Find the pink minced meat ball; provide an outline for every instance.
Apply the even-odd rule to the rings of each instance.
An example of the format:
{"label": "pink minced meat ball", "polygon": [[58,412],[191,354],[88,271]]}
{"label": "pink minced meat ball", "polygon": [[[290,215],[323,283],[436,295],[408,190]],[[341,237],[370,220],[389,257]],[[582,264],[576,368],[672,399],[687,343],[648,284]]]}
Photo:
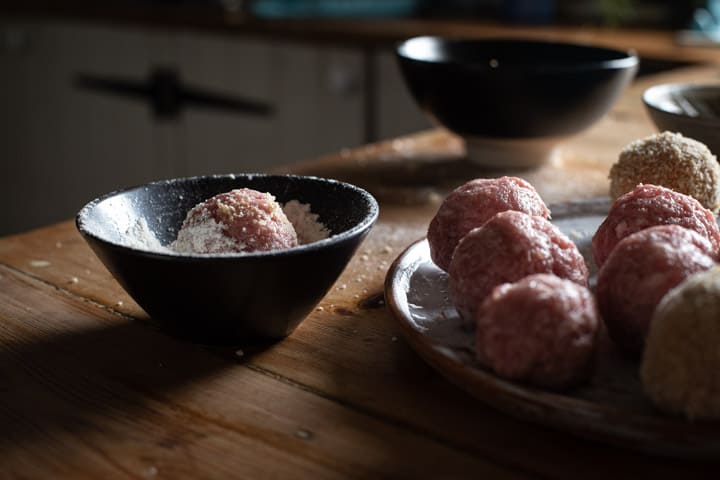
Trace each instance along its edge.
{"label": "pink minced meat ball", "polygon": [[219,194],[193,207],[188,213],[178,234],[178,239],[170,246],[176,251],[186,253],[231,253],[265,251],[294,247],[298,244],[295,229],[271,194],[244,188]]}
{"label": "pink minced meat ball", "polygon": [[594,298],[589,289],[571,281],[547,274],[536,274],[524,278],[516,283],[500,285],[485,299],[477,313],[476,352],[478,360],[502,377],[552,389],[563,389],[578,384],[591,374],[598,329],[600,321]]}
{"label": "pink minced meat ball", "polygon": [[713,213],[704,207],[694,198],[660,186],[645,184],[620,197],[613,205],[607,217],[597,230],[592,241],[592,251],[594,260],[598,268],[602,266],[618,243],[624,238],[633,233],[652,226],[672,224],[691,229],[709,240],[714,252],[720,252],[720,232]]}
{"label": "pink minced meat ball", "polygon": [[457,188],[447,196],[429,225],[427,236],[430,248],[431,258],[437,266],[446,271],[449,267],[453,253],[459,241],[472,229],[481,226],[494,215],[499,212],[509,210],[521,211],[533,215],[549,218],[550,212],[532,185],[522,179],[515,177],[502,177],[495,179],[475,179]]}
{"label": "pink minced meat ball", "polygon": [[448,273],[451,299],[466,324],[474,323],[475,311],[497,285],[514,282],[534,273],[550,273],[565,278],[584,286],[588,285],[588,270],[576,245],[546,219],[516,211],[505,211],[495,215],[481,227],[474,229],[460,241],[453,256]]}
{"label": "pink minced meat ball", "polygon": [[710,242],[695,231],[676,225],[664,225],[645,229],[628,236],[619,242],[598,273],[596,295],[600,311],[610,336],[621,349],[631,354],[641,354],[655,308],[666,293],[694,273],[712,268],[715,264],[716,254]]}

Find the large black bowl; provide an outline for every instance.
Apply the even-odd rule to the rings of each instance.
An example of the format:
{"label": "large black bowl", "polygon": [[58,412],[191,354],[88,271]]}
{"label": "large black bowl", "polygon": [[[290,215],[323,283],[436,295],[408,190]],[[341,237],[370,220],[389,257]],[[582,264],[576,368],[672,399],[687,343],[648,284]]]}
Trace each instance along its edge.
{"label": "large black bowl", "polygon": [[[108,194],[90,202],[77,214],[76,223],[81,234],[115,278],[146,312],[166,330],[197,342],[229,344],[257,340],[276,340],[287,336],[326,294],[378,217],[378,204],[369,193],[350,184],[314,177],[244,174],[176,179],[157,182]],[[132,228],[141,218],[163,245],[174,241],[188,209],[216,194],[243,187],[273,194],[281,204],[294,199],[308,204],[333,234],[327,239],[285,250],[240,254],[192,255],[153,251],[133,247]]]}
{"label": "large black bowl", "polygon": [[[524,140],[536,141],[568,136],[582,131],[605,114],[635,75],[639,62],[636,54],[605,48],[578,44],[512,39],[458,39],[424,36],[403,41],[395,51],[407,86],[420,107],[439,123],[470,141],[495,140],[499,146]],[[473,158],[480,163],[493,163],[493,158]],[[545,159],[527,158],[526,164],[536,164]]]}

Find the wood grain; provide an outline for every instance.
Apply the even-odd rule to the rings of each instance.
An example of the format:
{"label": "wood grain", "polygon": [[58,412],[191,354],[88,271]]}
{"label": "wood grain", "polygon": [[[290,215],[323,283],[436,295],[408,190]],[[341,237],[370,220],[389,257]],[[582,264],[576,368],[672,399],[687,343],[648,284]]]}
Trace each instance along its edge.
{"label": "wood grain", "polygon": [[[537,169],[520,172],[492,172],[462,169],[463,143],[446,132],[437,130],[337,154],[285,170],[350,179],[374,192],[381,201],[381,216],[373,231],[322,303],[289,338],[269,348],[241,346],[246,352],[240,369],[233,351],[211,350],[175,341],[151,329],[142,310],[130,300],[88,249],[69,222],[0,240],[0,283],[0,345],[22,353],[12,365],[24,364],[24,357],[37,355],[44,367],[8,385],[20,392],[27,381],[42,399],[46,389],[68,382],[74,387],[62,404],[70,408],[77,395],[88,397],[98,405],[110,401],[96,390],[128,399],[109,402],[122,420],[105,418],[106,409],[79,418],[85,429],[56,442],[62,428],[51,428],[52,437],[30,436],[5,456],[19,473],[26,470],[28,452],[50,452],[39,468],[46,473],[76,454],[80,460],[66,463],[81,472],[118,472],[98,458],[85,470],[85,460],[103,456],[86,451],[89,437],[126,469],[150,468],[139,460],[140,450],[156,453],[150,414],[158,409],[165,439],[192,437],[206,422],[234,433],[214,433],[189,446],[190,458],[175,452],[161,456],[168,465],[175,462],[188,476],[209,467],[221,477],[227,465],[248,469],[265,463],[281,476],[285,457],[300,476],[450,475],[446,462],[457,462],[456,476],[526,474],[551,478],[594,478],[653,476],[659,478],[713,478],[717,465],[648,456],[589,442],[556,431],[519,422],[481,404],[437,375],[400,337],[399,327],[383,304],[382,287],[388,265],[408,245],[421,237],[443,194],[468,176],[519,174],[533,182],[548,203],[607,192],[607,170],[625,143],[653,131],[638,98],[645,84],[638,82],[607,117],[587,132],[564,143],[557,161]],[[65,329],[129,323],[122,335],[100,335],[98,342],[57,340]],[[22,415],[19,400],[4,411],[28,432],[43,432],[43,422],[32,422],[33,415]],[[712,79],[717,74],[714,68],[682,72],[657,79]],[[297,445],[294,429],[307,429],[328,442]],[[148,358],[176,366],[170,379],[145,365]],[[40,402],[49,423],[68,416],[67,409],[51,410],[53,403]],[[146,435],[142,448],[113,448],[115,443],[125,446],[139,431]],[[73,364],[70,378],[51,370],[52,364]],[[57,356],[43,358],[44,344],[59,345]],[[108,365],[95,359],[107,350],[114,360]],[[235,443],[249,454],[235,461]],[[130,406],[147,402],[152,412]],[[90,395],[77,383],[90,382]],[[130,353],[126,364],[117,360]]]}
{"label": "wood grain", "polygon": [[[379,422],[386,422],[456,450],[488,458],[508,468],[545,476],[571,478],[597,458],[605,459],[603,464],[583,475],[591,478],[604,478],[621,465],[628,476],[651,472],[660,478],[670,478],[686,471],[702,476],[707,466],[653,458],[582,441],[560,433],[519,422],[481,404],[439,377],[403,341],[397,324],[375,295],[381,287],[385,271],[376,267],[385,259],[391,260],[408,238],[419,238],[423,233],[420,227],[399,229],[391,209],[384,216],[348,269],[322,304],[323,310],[314,312],[292,336],[268,350],[247,358],[247,365],[261,376],[252,388],[265,391],[264,377],[269,376],[290,387],[284,395],[293,396],[296,389],[348,407]],[[102,303],[106,307],[139,317],[138,331],[148,330],[154,349],[166,360],[185,357],[186,353],[170,350],[154,337],[165,338],[141,322],[145,317],[137,306],[129,300],[121,306],[114,305],[121,291],[117,285],[105,293],[104,285],[113,281],[96,261],[86,265],[67,259],[88,257],[89,251],[83,243],[72,241],[78,235],[70,223],[0,241],[0,261],[9,263],[50,283],[47,287],[54,296],[53,285]],[[64,269],[83,269],[87,267],[92,273],[86,277],[93,280],[66,283]],[[30,294],[27,301],[47,305],[46,314],[51,316],[57,307]],[[50,265],[42,268],[30,267],[31,259],[45,259]],[[232,358],[235,352],[213,351],[213,355],[225,359]],[[48,245],[47,255],[37,256],[38,245]],[[224,394],[215,392],[219,401],[228,403]],[[21,309],[26,300],[17,297]],[[62,241],[62,249],[54,246],[56,241]],[[220,404],[218,411],[224,415],[225,408]],[[361,275],[366,275],[362,282],[355,282]],[[115,317],[111,312],[101,310],[103,314]],[[27,333],[35,332],[38,327],[32,326]],[[3,271],[0,275],[6,276],[14,273]],[[243,348],[252,353],[252,346]]]}
{"label": "wood grain", "polygon": [[3,347],[0,353],[0,376],[4,388],[0,404],[0,459],[4,474],[49,477],[57,475],[91,478],[103,477],[223,478],[234,476],[249,478],[377,478],[381,476],[418,477],[440,463],[451,478],[480,474],[509,478],[524,477],[477,458],[460,453],[402,428],[383,422],[252,369],[243,356],[225,360],[201,347],[175,340],[149,328],[144,323],[117,316],[70,294],[0,266],[0,335]]}

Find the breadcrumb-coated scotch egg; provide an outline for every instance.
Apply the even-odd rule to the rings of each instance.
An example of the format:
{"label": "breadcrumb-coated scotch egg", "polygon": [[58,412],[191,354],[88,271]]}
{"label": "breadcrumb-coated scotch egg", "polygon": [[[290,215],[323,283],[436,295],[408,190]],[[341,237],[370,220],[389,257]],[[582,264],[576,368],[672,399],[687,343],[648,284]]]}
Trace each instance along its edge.
{"label": "breadcrumb-coated scotch egg", "polygon": [[695,198],[705,207],[716,213],[720,210],[720,167],[715,156],[702,142],[667,131],[631,142],[621,152],[617,161],[610,169],[610,195],[613,200],[632,190],[639,184],[653,184],[663,186]]}
{"label": "breadcrumb-coated scotch egg", "polygon": [[683,414],[692,419],[720,419],[720,269],[715,268],[690,277],[666,295],[656,309],[647,340],[640,372],[644,390],[657,407],[668,412]]}

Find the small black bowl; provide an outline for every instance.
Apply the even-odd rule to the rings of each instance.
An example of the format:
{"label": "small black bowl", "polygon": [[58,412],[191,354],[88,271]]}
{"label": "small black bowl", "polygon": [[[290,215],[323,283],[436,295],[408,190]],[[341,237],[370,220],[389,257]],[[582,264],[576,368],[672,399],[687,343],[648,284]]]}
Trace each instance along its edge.
{"label": "small black bowl", "polygon": [[[193,341],[204,343],[229,344],[282,339],[293,331],[329,290],[375,222],[379,211],[377,201],[367,192],[350,184],[323,178],[282,175],[241,174],[165,180],[107,194],[88,203],[77,215],[76,224],[81,234],[115,278],[148,314],[166,330]],[[248,188],[271,193],[282,204],[294,199],[307,204],[331,232],[330,238],[288,249],[242,254],[189,255],[139,249],[128,236],[141,219],[163,245],[173,242],[188,211],[195,205],[215,195],[237,188]]]}
{"label": "small black bowl", "polygon": [[[515,39],[458,39],[424,36],[403,41],[396,49],[396,55],[406,83],[412,95],[421,108],[439,123],[466,140],[470,159],[481,164],[496,166],[525,166],[538,164],[546,160],[536,151],[550,148],[562,137],[578,133],[591,125],[607,112],[634,76],[639,64],[638,57],[632,53],[588,45]],[[517,150],[517,155],[503,155],[504,149]],[[471,151],[477,143],[480,148],[477,156]]]}
{"label": "small black bowl", "polygon": [[645,90],[643,94],[643,102],[649,115],[660,131],[668,131],[677,132],[704,143],[711,151],[716,156],[720,155],[720,101],[720,84],[675,83],[656,85]]}

